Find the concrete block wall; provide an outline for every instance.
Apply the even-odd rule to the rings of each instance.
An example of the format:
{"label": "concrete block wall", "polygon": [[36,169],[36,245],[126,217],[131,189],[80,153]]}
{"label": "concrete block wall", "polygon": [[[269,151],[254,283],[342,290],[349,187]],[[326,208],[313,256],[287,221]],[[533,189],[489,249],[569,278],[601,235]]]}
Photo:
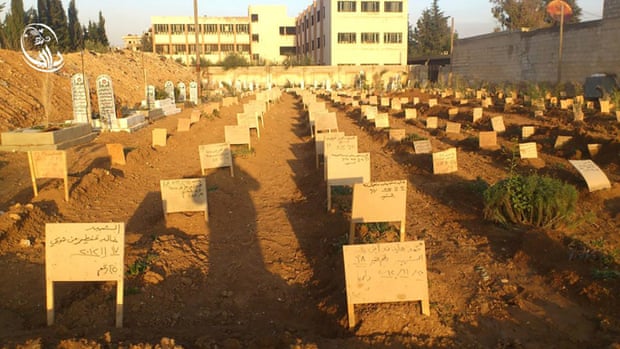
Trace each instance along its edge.
{"label": "concrete block wall", "polygon": [[620,17],[620,0],[607,0],[604,2],[603,13],[603,17],[606,18]]}
{"label": "concrete block wall", "polygon": [[[530,32],[506,32],[490,34],[456,41],[451,61],[454,74],[468,78],[494,82],[513,81],[556,82],[558,76],[559,28],[554,27]],[[620,16],[601,20],[581,23],[565,26],[563,43],[561,80],[565,82],[570,81],[582,82],[588,76],[595,73],[614,73],[620,75],[620,41],[617,36],[620,31]]]}

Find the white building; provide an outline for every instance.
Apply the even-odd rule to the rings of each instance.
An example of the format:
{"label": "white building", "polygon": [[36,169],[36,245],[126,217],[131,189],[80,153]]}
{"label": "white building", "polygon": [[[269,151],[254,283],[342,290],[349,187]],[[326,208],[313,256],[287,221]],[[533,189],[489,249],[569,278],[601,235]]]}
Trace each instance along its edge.
{"label": "white building", "polygon": [[[244,56],[254,64],[280,64],[293,57],[304,63],[322,65],[407,65],[408,6],[407,1],[359,1],[316,0],[295,18],[289,17],[284,5],[249,5],[247,17],[198,17],[198,27],[201,56],[215,64],[233,52]],[[154,52],[192,64],[195,58],[194,16],[157,16],[151,18],[153,45]]]}
{"label": "white building", "polygon": [[352,1],[316,0],[296,18],[297,34],[297,56],[299,60],[309,59],[313,64],[324,65],[403,65],[407,63],[408,7],[407,0],[399,1]]}

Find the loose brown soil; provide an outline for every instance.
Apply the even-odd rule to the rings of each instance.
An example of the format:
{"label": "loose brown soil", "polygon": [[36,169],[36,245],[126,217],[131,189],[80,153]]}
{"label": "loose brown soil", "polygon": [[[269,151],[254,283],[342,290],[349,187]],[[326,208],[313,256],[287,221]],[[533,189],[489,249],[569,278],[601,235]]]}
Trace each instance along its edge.
{"label": "loose brown soil", "polygon": [[[200,213],[162,215],[159,180],[201,176],[197,145],[224,141],[224,125],[235,124],[242,105],[222,108],[218,117],[203,118],[187,132],[176,132],[177,118],[188,117],[192,109],[158,121],[135,133],[102,133],[94,141],[68,150],[70,201],[65,203],[61,180],[39,180],[40,196],[33,197],[25,153],[0,153],[0,284],[0,343],[7,348],[153,348],[359,348],[620,348],[620,278],[608,273],[620,270],[620,214],[619,125],[613,118],[592,112],[586,115],[586,123],[572,124],[566,112],[556,111],[536,120],[524,112],[488,112],[480,123],[472,124],[466,110],[456,118],[465,125],[459,137],[423,128],[426,115],[440,115],[440,127],[445,124],[450,99],[442,99],[440,106],[423,110],[420,120],[406,124],[403,113],[391,112],[393,127],[406,129],[408,133],[431,138],[435,150],[458,147],[459,172],[449,175],[433,175],[430,155],[415,155],[410,143],[388,143],[387,135],[361,119],[357,109],[329,104],[329,109],[337,113],[340,130],[358,136],[359,152],[371,152],[373,181],[408,179],[406,239],[422,239],[426,242],[431,316],[422,315],[416,302],[356,306],[358,326],[348,330],[342,251],[349,225],[350,196],[340,195],[332,212],[326,212],[325,182],[315,164],[314,146],[299,97],[287,93],[267,111],[260,139],[253,133],[253,153],[235,148],[235,178],[225,169],[207,171],[209,221]],[[44,258],[45,222],[124,222],[126,226],[126,279],[123,329],[114,328],[114,283],[59,283],[56,287],[56,324],[46,327]],[[520,125],[536,125],[540,159],[518,162],[518,172],[547,174],[575,185],[579,191],[578,216],[573,224],[557,229],[501,226],[483,220],[480,190],[484,182],[493,184],[507,176],[507,161]],[[587,158],[587,143],[604,143],[601,153],[593,158],[613,182],[613,189],[589,193],[584,182],[566,159]],[[489,115],[504,114],[507,131],[500,139],[501,150],[478,150],[475,133],[489,128]],[[110,165],[105,143],[123,143],[127,150],[127,166]],[[168,146],[151,148],[151,130],[155,127],[168,128]],[[115,87],[139,84],[140,68],[115,82]],[[552,149],[556,135],[573,135],[574,141],[562,150]],[[368,240],[387,241],[390,237],[362,230]],[[17,127],[37,122],[26,118],[8,120]],[[57,104],[63,115],[71,115],[70,104]],[[141,89],[127,93],[127,101],[136,101]],[[5,61],[18,57],[4,51],[0,57]],[[416,90],[401,95],[428,98]],[[4,70],[0,78],[15,85]]]}

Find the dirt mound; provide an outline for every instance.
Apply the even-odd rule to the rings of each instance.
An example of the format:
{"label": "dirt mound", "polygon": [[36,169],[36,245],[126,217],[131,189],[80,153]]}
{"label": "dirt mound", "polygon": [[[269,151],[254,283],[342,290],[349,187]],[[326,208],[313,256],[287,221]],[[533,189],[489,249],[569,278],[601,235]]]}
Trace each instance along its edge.
{"label": "dirt mound", "polygon": [[0,132],[40,124],[46,122],[46,111],[49,122],[62,122],[73,119],[70,78],[74,74],[82,72],[82,65],[88,79],[93,102],[93,111],[97,112],[95,82],[98,75],[106,74],[111,77],[119,111],[122,107],[135,108],[145,97],[145,78],[149,84],[162,88],[165,81],[170,80],[176,83],[180,81],[188,82],[195,78],[191,69],[171,61],[162,60],[157,55],[150,53],[139,53],[128,51],[118,51],[106,54],[98,54],[93,52],[73,53],[64,55],[66,64],[59,72],[49,74],[36,71],[26,64],[20,52],[0,49],[0,118]]}

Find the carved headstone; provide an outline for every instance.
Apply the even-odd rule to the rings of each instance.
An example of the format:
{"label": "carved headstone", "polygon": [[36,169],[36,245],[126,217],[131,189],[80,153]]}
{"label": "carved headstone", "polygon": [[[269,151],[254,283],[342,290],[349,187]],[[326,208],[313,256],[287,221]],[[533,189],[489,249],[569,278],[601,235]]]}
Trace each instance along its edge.
{"label": "carved headstone", "polygon": [[189,85],[190,93],[190,102],[196,104],[194,105],[198,105],[199,104],[198,93],[198,86],[197,82],[193,81],[191,81]]}
{"label": "carved headstone", "polygon": [[183,103],[186,101],[187,95],[186,86],[184,82],[179,82],[177,85],[178,91],[179,89],[178,102]]}
{"label": "carved headstone", "polygon": [[116,113],[115,102],[111,78],[107,75],[101,75],[97,78],[96,85],[100,119],[103,127],[111,128],[116,125]]}
{"label": "carved headstone", "polygon": [[174,85],[172,81],[166,81],[164,87],[167,97],[170,98],[173,102],[174,104],[175,100],[175,92]]}
{"label": "carved headstone", "polygon": [[90,123],[91,119],[91,109],[89,88],[86,80],[82,74],[79,73],[72,76],[71,81],[73,112],[73,121],[77,123]]}

